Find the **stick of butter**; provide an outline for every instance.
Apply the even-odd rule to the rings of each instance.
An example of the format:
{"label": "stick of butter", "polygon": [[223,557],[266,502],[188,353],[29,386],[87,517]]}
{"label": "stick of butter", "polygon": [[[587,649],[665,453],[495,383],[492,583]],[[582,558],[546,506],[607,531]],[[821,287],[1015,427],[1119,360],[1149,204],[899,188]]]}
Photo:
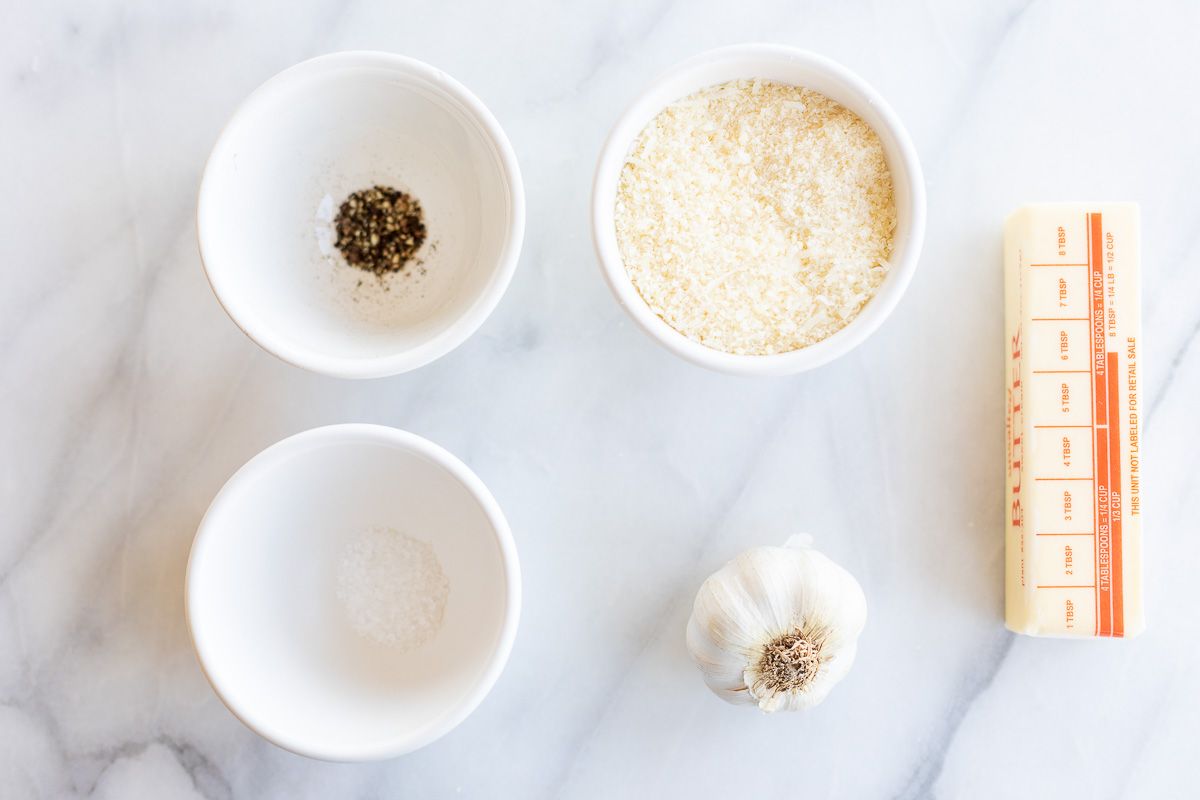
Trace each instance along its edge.
{"label": "stick of butter", "polygon": [[1006,625],[1015,632],[1042,636],[1124,637],[1143,630],[1140,439],[1142,364],[1138,206],[1124,203],[1031,204],[1009,216],[1005,228],[1007,446]]}

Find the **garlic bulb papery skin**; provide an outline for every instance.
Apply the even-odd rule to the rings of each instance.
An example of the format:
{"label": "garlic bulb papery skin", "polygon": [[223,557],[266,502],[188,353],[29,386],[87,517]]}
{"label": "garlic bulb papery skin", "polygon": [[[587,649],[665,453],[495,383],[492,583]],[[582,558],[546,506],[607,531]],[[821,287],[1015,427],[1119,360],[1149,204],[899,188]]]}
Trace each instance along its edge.
{"label": "garlic bulb papery skin", "polygon": [[764,712],[805,709],[820,703],[850,668],[855,658],[857,639],[866,621],[866,600],[860,585],[849,572],[807,544],[807,537],[796,536],[783,547],[759,546],[746,551],[709,577],[698,592],[687,630],[687,647],[710,689],[732,704],[756,704]]}

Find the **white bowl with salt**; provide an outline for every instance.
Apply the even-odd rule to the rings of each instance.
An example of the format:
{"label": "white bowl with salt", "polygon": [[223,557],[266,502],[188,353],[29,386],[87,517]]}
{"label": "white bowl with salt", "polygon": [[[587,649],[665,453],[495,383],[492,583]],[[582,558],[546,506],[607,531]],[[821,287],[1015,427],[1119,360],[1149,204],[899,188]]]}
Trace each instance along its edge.
{"label": "white bowl with salt", "polygon": [[[197,230],[203,266],[216,297],[235,323],[257,344],[290,364],[344,379],[382,377],[414,369],[447,354],[477,330],[498,304],[515,271],[524,233],[524,194],[517,158],[497,120],[477,97],[451,76],[420,61],[391,53],[351,51],[318,57],[293,66],[267,81],[242,103],[220,134],[207,163],[198,197]],[[422,207],[426,236],[405,268],[378,274],[353,266],[338,246],[337,214],[352,195],[379,185],[414,197]]]}
{"label": "white bowl with salt", "polygon": [[269,447],[242,467],[219,492],[199,526],[187,567],[186,614],[200,664],[219,697],[244,724],[277,745],[306,756],[337,761],[373,760],[408,753],[448,733],[477,707],[495,683],[510,653],[519,615],[520,581],[516,551],[507,523],[493,496],[469,468],[447,451],[414,434],[378,425],[336,425],[308,430]]}

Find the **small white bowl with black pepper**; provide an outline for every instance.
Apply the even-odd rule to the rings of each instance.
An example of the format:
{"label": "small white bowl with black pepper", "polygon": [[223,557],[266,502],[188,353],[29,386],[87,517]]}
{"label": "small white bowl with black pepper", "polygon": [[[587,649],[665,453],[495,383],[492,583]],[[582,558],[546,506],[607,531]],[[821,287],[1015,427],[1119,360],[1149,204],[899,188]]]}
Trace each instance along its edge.
{"label": "small white bowl with black pepper", "polygon": [[738,375],[780,375],[804,371],[829,362],[862,343],[894,309],[916,269],[925,227],[925,190],[917,153],[899,118],[873,88],[844,67],[820,55],[779,45],[745,44],[705,52],[674,67],[650,85],[619,119],[600,153],[591,197],[593,239],[604,277],[621,305],[642,329],[671,352],[701,366]]}
{"label": "small white bowl with black pepper", "polygon": [[385,426],[355,424],[320,427],[292,436],[260,452],[233,475],[213,500],[194,538],[187,571],[186,614],[199,662],[217,695],[242,722],[269,741],[301,755],[334,761],[361,761],[394,757],[425,746],[453,729],[480,704],[502,672],[514,640],[522,600],[516,548],[501,508],[479,478],[455,456],[419,436]]}
{"label": "small white bowl with black pepper", "polygon": [[380,52],[341,52],[303,62],[271,78],[244,101],[222,131],[208,161],[198,195],[197,231],[204,269],[217,298],[234,322],[258,345],[291,364],[336,377],[367,378],[397,374],[425,365],[454,349],[479,328],[499,302],[515,271],[524,233],[524,194],[517,159],[499,123],[475,95],[442,71],[411,58]]}

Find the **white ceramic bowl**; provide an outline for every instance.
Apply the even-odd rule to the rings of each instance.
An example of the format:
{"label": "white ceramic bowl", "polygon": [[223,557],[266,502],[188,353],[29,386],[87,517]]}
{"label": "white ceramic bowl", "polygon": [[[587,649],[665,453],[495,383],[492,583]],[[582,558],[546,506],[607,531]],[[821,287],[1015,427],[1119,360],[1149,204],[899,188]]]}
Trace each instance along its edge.
{"label": "white ceramic bowl", "polygon": [[[197,227],[203,265],[216,296],[231,318],[259,345],[287,362],[332,376],[358,378],[391,375],[419,367],[447,353],[470,336],[496,307],[515,270],[524,232],[524,194],[516,157],[497,121],[475,96],[447,74],[413,59],[379,52],[341,52],[303,62],[270,79],[246,100],[226,125],[209,158],[199,193]],[[333,247],[332,217],[350,192],[379,183],[413,193],[424,209],[429,237],[419,253],[426,273],[414,267],[382,284],[374,275],[347,265]]]}
{"label": "white ceramic bowl", "polygon": [[[868,84],[840,64],[813,53],[779,45],[747,44],[707,51],[672,68],[650,85],[617,122],[602,150],[595,176],[592,200],[593,239],[604,276],[620,304],[645,331],[673,353],[702,366],[729,373],[747,375],[791,374],[820,366],[851,350],[877,329],[898,303],[916,268],[924,236],[926,209],[924,182],[916,150],[896,114]],[[806,87],[825,94],[858,114],[880,136],[894,183],[898,220],[891,270],[875,296],[846,327],[815,345],[786,353],[760,356],[731,354],[713,349],[685,337],[652,312],[630,281],[619,252],[614,225],[614,208],[620,171],[640,131],[667,105],[702,88],[733,80],[750,78],[766,79]]]}
{"label": "white ceramic bowl", "polygon": [[[221,489],[199,526],[187,568],[186,613],[199,661],[214,690],[233,713],[259,735],[297,754],[329,760],[352,761],[391,757],[422,747],[453,729],[481,702],[501,673],[513,643],[519,615],[520,583],[516,550],[504,516],[488,490],[467,466],[443,449],[414,434],[378,425],[336,425],[308,430],[269,447],[244,465]],[[337,595],[337,572],[347,544],[372,526],[390,527],[431,543],[451,586],[443,623],[434,640],[406,654],[356,634]]]}

